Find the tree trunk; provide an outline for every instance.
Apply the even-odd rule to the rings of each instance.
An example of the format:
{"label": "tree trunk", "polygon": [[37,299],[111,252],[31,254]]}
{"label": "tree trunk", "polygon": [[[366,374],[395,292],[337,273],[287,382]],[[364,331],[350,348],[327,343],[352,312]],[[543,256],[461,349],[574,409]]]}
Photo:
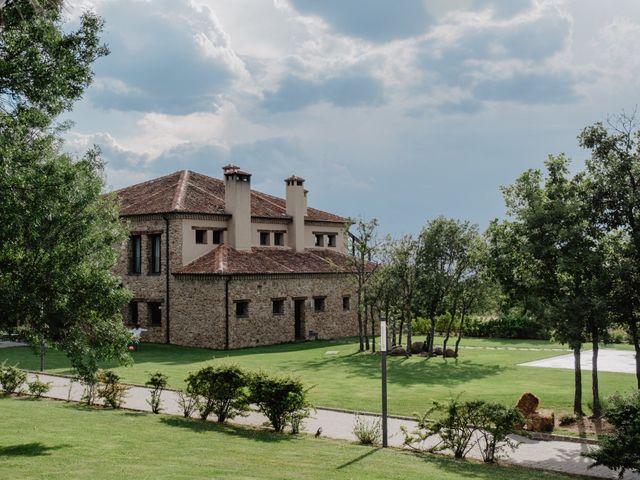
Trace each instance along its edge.
{"label": "tree trunk", "polygon": [[369,352],[370,346],[368,332],[368,318],[369,306],[365,304],[364,309],[364,313],[363,330],[364,332],[365,350]]}
{"label": "tree trunk", "polygon": [[403,332],[404,320],[404,314],[402,314],[402,316],[400,320],[398,337],[398,341],[397,345],[402,345]]}
{"label": "tree trunk", "polygon": [[430,329],[428,342],[428,346],[427,350],[430,356],[433,354],[434,344],[435,330],[436,322],[435,315],[432,315],[430,319]]}
{"label": "tree trunk", "polygon": [[363,327],[362,316],[362,303],[361,292],[362,288],[361,281],[359,278],[359,284],[357,294],[357,310],[358,308],[357,315],[358,324],[359,346],[359,351],[362,352],[364,351]]}
{"label": "tree trunk", "polygon": [[375,336],[375,326],[374,311],[373,307],[370,307],[370,311],[371,331],[371,349],[372,353],[376,353]]}
{"label": "tree trunk", "polygon": [[459,346],[462,338],[463,336],[464,323],[466,316],[466,309],[463,309],[461,316],[458,334],[457,339],[455,345],[455,357],[457,360],[458,356]]}
{"label": "tree trunk", "polygon": [[580,363],[581,347],[578,346],[573,348],[574,358],[574,413],[579,416],[583,416],[584,414],[582,407],[582,386],[581,365]]}
{"label": "tree trunk", "polygon": [[451,318],[447,325],[445,336],[443,340],[443,358],[446,358],[446,352],[447,344],[449,339],[452,326],[455,321],[455,317],[457,312],[457,300],[455,300],[453,308],[451,314]]}
{"label": "tree trunk", "polygon": [[412,322],[411,315],[409,311],[405,311],[406,318],[405,320],[407,324],[407,337],[406,335],[407,341],[407,354],[410,355],[412,354],[411,350],[412,338]]}
{"label": "tree trunk", "polygon": [[593,417],[600,418],[602,413],[599,395],[598,366],[599,335],[596,328],[594,332],[592,332],[592,395],[593,393],[592,407]]}
{"label": "tree trunk", "polygon": [[637,386],[640,390],[640,342],[638,328],[638,323],[634,320],[636,319],[632,317],[630,327],[631,335],[635,350],[636,354],[635,357]]}

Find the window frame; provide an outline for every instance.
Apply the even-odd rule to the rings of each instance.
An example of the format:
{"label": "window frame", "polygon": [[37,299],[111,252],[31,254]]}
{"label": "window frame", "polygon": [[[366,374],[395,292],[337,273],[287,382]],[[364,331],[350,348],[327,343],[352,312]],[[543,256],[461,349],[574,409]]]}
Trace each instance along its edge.
{"label": "window frame", "polygon": [[149,267],[149,274],[153,274],[156,275],[161,273],[162,269],[162,234],[152,234],[148,236],[150,248]]}
{"label": "window frame", "polygon": [[271,232],[269,231],[259,231],[259,245],[262,246],[271,246]]}
{"label": "window frame", "polygon": [[142,273],[142,236],[138,234],[131,234],[130,237],[130,244],[131,252],[129,273],[131,274],[138,275]]}
{"label": "window frame", "polygon": [[[272,315],[284,315],[285,313],[285,298],[273,298],[272,301]],[[276,308],[277,304],[280,308]]]}
{"label": "window frame", "polygon": [[[194,229],[195,231],[195,243],[198,245],[204,245],[208,244],[208,236],[207,234],[208,230],[204,229]],[[202,236],[201,241],[198,241],[198,238],[200,234]]]}
{"label": "window frame", "polygon": [[314,312],[322,312],[326,311],[326,296],[314,296],[313,299]]}
{"label": "window frame", "polygon": [[281,231],[278,231],[274,232],[274,237],[273,245],[276,246],[285,246],[285,232]]}
{"label": "window frame", "polygon": [[328,241],[327,242],[327,246],[331,248],[335,248],[337,245],[337,234],[327,234]]}
{"label": "window frame", "polygon": [[342,298],[342,303],[343,311],[350,311],[351,309],[351,296],[349,295],[344,295]]}
{"label": "window frame", "polygon": [[223,230],[212,230],[212,241],[211,243],[215,245],[220,245],[224,243],[223,240]]}
{"label": "window frame", "polygon": [[[148,314],[149,320],[148,325],[155,327],[162,325],[162,302],[158,301],[151,301],[147,303]],[[157,321],[153,321],[156,319],[155,312],[157,312]]]}
{"label": "window frame", "polygon": [[129,314],[128,319],[130,325],[134,325],[135,326],[139,325],[139,302],[134,300],[129,302],[128,306],[129,310]]}
{"label": "window frame", "polygon": [[[250,301],[245,299],[241,299],[243,300],[236,300],[234,301],[235,307],[235,317],[238,318],[247,318],[249,315],[249,305]],[[239,312],[239,308],[240,308],[244,311],[243,312]]]}

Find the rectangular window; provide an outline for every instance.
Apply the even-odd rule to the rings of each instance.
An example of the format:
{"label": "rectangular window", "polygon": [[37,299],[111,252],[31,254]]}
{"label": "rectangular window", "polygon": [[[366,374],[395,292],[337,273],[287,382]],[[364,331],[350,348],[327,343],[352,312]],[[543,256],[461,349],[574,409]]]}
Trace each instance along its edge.
{"label": "rectangular window", "polygon": [[260,245],[263,246],[269,246],[270,244],[270,232],[260,232]]}
{"label": "rectangular window", "polygon": [[321,312],[325,310],[325,297],[314,297],[314,310],[317,312]]}
{"label": "rectangular window", "polygon": [[196,230],[195,231],[195,238],[196,244],[207,244],[207,230],[202,230],[198,229]]}
{"label": "rectangular window", "polygon": [[141,235],[133,235],[130,237],[131,247],[131,273],[136,274],[142,273],[141,272],[142,258]]}
{"label": "rectangular window", "polygon": [[284,314],[284,299],[273,299],[272,302],[272,311],[274,315],[280,315]]}
{"label": "rectangular window", "polygon": [[274,232],[274,245],[279,246],[284,246],[284,232]]}
{"label": "rectangular window", "polygon": [[328,235],[328,246],[331,247],[336,247],[336,235],[334,234],[330,234],[332,235]]}
{"label": "rectangular window", "polygon": [[323,247],[324,245],[324,235],[322,234],[315,234],[315,246],[318,247]]}
{"label": "rectangular window", "polygon": [[129,323],[132,325],[138,325],[139,321],[138,308],[138,302],[132,301],[129,304]]}
{"label": "rectangular window", "polygon": [[150,325],[161,325],[162,314],[161,311],[161,302],[149,302],[148,305]]}
{"label": "rectangular window", "polygon": [[157,274],[161,272],[161,235],[155,234],[157,235],[150,235],[149,237],[151,253],[150,262],[150,273]]}
{"label": "rectangular window", "polygon": [[350,310],[350,297],[348,296],[344,296],[342,300],[343,300],[343,310],[346,311]]}
{"label": "rectangular window", "polygon": [[212,233],[212,244],[219,244],[223,243],[222,240],[222,231],[220,230],[213,230]]}
{"label": "rectangular window", "polygon": [[248,312],[249,302],[246,300],[240,300],[235,302],[236,317],[240,318],[241,317],[246,317],[248,316]]}

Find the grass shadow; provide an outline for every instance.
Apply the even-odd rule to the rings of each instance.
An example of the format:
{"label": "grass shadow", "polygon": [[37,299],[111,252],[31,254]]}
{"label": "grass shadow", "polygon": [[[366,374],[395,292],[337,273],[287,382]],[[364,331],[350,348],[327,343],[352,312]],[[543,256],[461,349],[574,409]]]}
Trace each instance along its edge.
{"label": "grass shadow", "polygon": [[381,450],[381,447],[377,447],[379,448],[374,448],[370,449],[365,453],[353,459],[338,466],[337,469],[338,470],[348,467],[363,460]]}
{"label": "grass shadow", "polygon": [[160,419],[162,423],[168,426],[192,430],[197,433],[202,433],[213,432],[225,435],[233,436],[260,442],[266,442],[270,443],[285,442],[295,440],[296,437],[283,433],[279,433],[261,430],[255,428],[235,426],[204,421],[196,419],[191,419],[176,417],[164,416]]}
{"label": "grass shadow", "polygon": [[30,457],[49,455],[54,451],[69,447],[69,445],[65,445],[47,446],[40,442],[34,442],[30,443],[27,443],[0,447],[0,458],[5,457],[23,456]]}

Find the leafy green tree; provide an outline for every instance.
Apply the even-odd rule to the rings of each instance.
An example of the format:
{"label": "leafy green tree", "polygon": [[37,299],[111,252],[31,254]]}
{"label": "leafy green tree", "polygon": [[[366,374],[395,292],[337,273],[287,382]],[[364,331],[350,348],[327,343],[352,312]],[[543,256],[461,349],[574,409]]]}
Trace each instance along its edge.
{"label": "leafy green tree", "polygon": [[116,248],[124,241],[126,233],[119,220],[117,206],[113,198],[103,196],[103,165],[96,150],[91,150],[78,161],[62,153],[59,135],[64,126],[54,125],[55,116],[67,109],[79,98],[92,79],[91,66],[95,59],[107,53],[99,38],[103,20],[90,13],[83,14],[75,31],[63,26],[63,2],[59,0],[14,0],[3,3],[0,9],[0,329],[20,329],[33,346],[38,346],[46,342],[64,351],[83,379],[94,379],[100,361],[107,359],[127,361],[126,348],[130,335],[122,324],[122,308],[130,297],[118,278],[111,273],[117,260]]}
{"label": "leafy green tree", "polygon": [[478,236],[477,226],[440,216],[426,224],[419,237],[416,256],[416,272],[417,284],[415,300],[417,311],[430,320],[430,330],[427,340],[427,351],[431,354],[433,350],[437,315],[444,313],[445,301],[450,294],[454,293],[469,264],[469,252],[474,239]]}
{"label": "leafy green tree", "polygon": [[216,367],[210,366],[201,369],[197,372],[190,374],[186,380],[189,392],[196,398],[199,411],[202,420],[206,420],[211,413],[216,414],[218,423],[223,423],[228,419],[232,419],[238,415],[243,415],[249,408],[249,394],[248,389],[251,377],[239,367],[231,365]]}
{"label": "leafy green tree", "polygon": [[636,353],[636,372],[638,385],[640,389],[640,342],[639,338],[640,322],[640,298],[636,292],[640,292],[640,272],[635,265],[640,265],[640,130],[637,125],[635,113],[627,116],[624,112],[609,122],[608,127],[600,122],[585,128],[578,137],[580,146],[591,150],[591,157],[586,163],[586,170],[592,190],[591,198],[593,211],[599,214],[598,220],[611,231],[622,230],[629,240],[624,251],[627,257],[624,275],[618,281],[622,279],[629,285],[624,287],[617,285],[617,291],[625,290],[630,293],[626,306],[618,304],[622,308],[618,310],[617,317],[627,328],[632,338]]}
{"label": "leafy green tree", "polygon": [[359,348],[361,352],[369,349],[369,341],[367,327],[367,303],[366,299],[369,282],[375,270],[375,266],[372,262],[375,257],[379,247],[379,243],[377,239],[377,231],[378,223],[377,219],[366,220],[362,218],[358,218],[353,222],[355,225],[355,233],[351,233],[347,227],[346,233],[349,242],[350,260],[353,268],[356,285],[357,316],[358,320]]}
{"label": "leafy green tree", "polygon": [[[554,330],[556,338],[570,346],[574,353],[575,373],[574,412],[582,415],[582,381],[580,363],[582,345],[589,333],[594,344],[593,395],[594,414],[599,414],[599,397],[597,377],[597,343],[607,318],[606,311],[607,285],[603,284],[605,259],[601,232],[593,222],[589,199],[588,186],[581,175],[569,178],[569,161],[561,155],[556,157],[550,156],[546,162],[546,177],[538,170],[530,170],[521,175],[514,184],[503,190],[510,219],[501,224],[494,223],[489,231],[493,252],[497,255],[493,260],[502,277],[508,277],[508,269],[512,269],[515,278],[506,281],[516,293],[528,287],[530,295],[535,296],[538,314],[547,318]],[[499,264],[503,259],[507,266]]]}

